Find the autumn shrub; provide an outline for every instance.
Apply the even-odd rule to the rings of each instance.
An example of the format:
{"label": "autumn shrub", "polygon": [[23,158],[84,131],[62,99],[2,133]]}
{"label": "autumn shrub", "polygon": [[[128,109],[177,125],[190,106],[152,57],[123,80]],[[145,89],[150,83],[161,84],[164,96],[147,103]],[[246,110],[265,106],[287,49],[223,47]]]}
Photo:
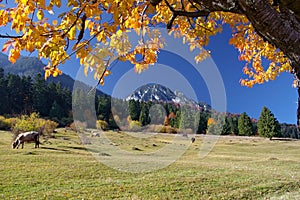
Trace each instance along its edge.
{"label": "autumn shrub", "polygon": [[23,115],[17,119],[16,124],[12,127],[13,133],[18,134],[20,132],[32,131],[36,131],[38,127],[39,121],[38,123],[39,114],[37,113],[33,113],[29,116],[27,115]]}
{"label": "autumn shrub", "polygon": [[13,129],[13,128],[17,122],[18,120],[18,118],[14,117],[12,118],[8,118],[6,119],[6,123],[7,123],[10,130]]}
{"label": "autumn shrub", "polygon": [[171,126],[163,126],[161,130],[161,133],[177,133],[177,129]]}
{"label": "autumn shrub", "polygon": [[54,131],[58,126],[59,124],[57,122],[49,120],[39,119],[39,121],[38,130],[39,130],[43,127],[44,127],[43,134],[46,135],[51,136]]}
{"label": "autumn shrub", "polygon": [[6,118],[2,116],[0,116],[0,130],[8,130],[10,128]]}
{"label": "autumn shrub", "polygon": [[103,120],[97,120],[96,123],[96,128],[98,129],[105,130],[103,131],[108,130],[109,126],[107,122]]}
{"label": "autumn shrub", "polygon": [[[50,120],[47,120],[40,118],[38,113],[33,113],[30,115],[22,115],[21,117],[17,118],[11,118],[11,123],[14,123],[13,127],[12,125],[12,130],[15,135],[16,135],[20,132],[33,131],[38,131],[38,132],[42,131],[42,135],[43,134],[46,136],[51,136],[51,135],[57,127],[58,125],[59,124],[55,122]],[[16,120],[15,122],[13,121]]]}
{"label": "autumn shrub", "polygon": [[163,125],[158,125],[153,124],[149,125],[147,130],[150,132],[160,133],[163,127]]}
{"label": "autumn shrub", "polygon": [[130,120],[129,126],[129,130],[132,131],[139,131],[141,128],[141,123],[138,121],[132,120],[131,122]]}
{"label": "autumn shrub", "polygon": [[151,124],[153,125],[149,125],[147,128],[148,133],[149,132],[162,133],[177,133],[178,131],[177,129],[171,126],[157,125]]}

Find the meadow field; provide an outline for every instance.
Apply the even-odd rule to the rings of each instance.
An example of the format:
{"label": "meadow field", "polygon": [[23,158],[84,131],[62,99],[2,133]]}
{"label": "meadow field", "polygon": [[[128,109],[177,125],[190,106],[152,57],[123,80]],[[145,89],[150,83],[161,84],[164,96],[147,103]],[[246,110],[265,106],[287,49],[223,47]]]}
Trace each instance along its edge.
{"label": "meadow field", "polygon": [[[136,199],[265,199],[300,199],[300,141],[292,141],[272,140],[255,137],[246,137],[224,136],[220,137],[211,152],[204,159],[198,156],[205,136],[197,136],[195,143],[190,144],[184,154],[177,160],[164,168],[148,172],[136,173],[116,170],[102,163],[99,159],[95,158],[92,146],[89,142],[83,142],[75,132],[61,130],[51,138],[40,138],[41,144],[39,149],[35,149],[33,144],[25,144],[25,149],[11,149],[12,136],[10,132],[0,131],[0,199]],[[105,132],[106,136],[112,141],[112,145],[124,150],[138,154],[145,152],[157,151],[173,139],[170,134],[157,135],[143,139],[137,139],[125,133]],[[112,156],[105,152],[95,152],[105,157]],[[86,140],[90,137],[87,133]]]}

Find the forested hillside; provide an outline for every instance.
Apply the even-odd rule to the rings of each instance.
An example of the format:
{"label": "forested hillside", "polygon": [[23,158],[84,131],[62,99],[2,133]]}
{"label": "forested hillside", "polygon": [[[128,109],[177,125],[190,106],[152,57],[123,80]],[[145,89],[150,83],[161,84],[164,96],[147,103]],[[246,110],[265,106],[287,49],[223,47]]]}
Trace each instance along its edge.
{"label": "forested hillside", "polygon": [[[219,122],[214,117],[216,114],[207,103],[198,103],[187,98],[182,94],[156,84],[149,84],[135,90],[126,100],[118,99],[113,99],[98,90],[95,99],[95,108],[98,121],[97,123],[100,128],[105,129],[142,130],[165,132],[174,133],[184,131],[188,133],[211,134],[218,133],[224,135],[258,135],[257,126],[257,120],[251,119],[243,114],[220,113],[216,115],[223,115],[222,126],[218,126]],[[33,112],[39,113],[41,117],[50,119],[56,121],[62,126],[68,125],[73,122],[72,109],[72,100],[83,108],[90,103],[83,91],[75,90],[73,97],[71,92],[75,81],[69,76],[64,74],[55,78],[51,77],[45,81],[43,75],[43,67],[45,66],[39,59],[32,57],[21,57],[15,64],[11,64],[7,59],[5,54],[0,53],[0,61],[1,65],[0,72],[0,115],[9,116],[17,116],[23,114],[29,114]],[[281,134],[276,136],[283,137],[299,138],[299,135],[296,126],[291,124],[281,124]],[[75,120],[87,121],[87,116],[82,115],[80,119]],[[88,126],[95,126],[95,122],[88,121]]]}
{"label": "forested hillside", "polygon": [[[45,64],[35,57],[31,57],[21,56],[13,65],[12,63],[8,61],[8,56],[0,52],[0,67],[4,69],[4,74],[13,74],[21,76],[29,76],[33,78],[38,74],[44,74],[44,70]],[[47,78],[47,83],[53,82],[58,83],[59,81],[62,86],[72,90],[74,82],[74,81],[69,75],[63,74],[55,78],[51,77]]]}

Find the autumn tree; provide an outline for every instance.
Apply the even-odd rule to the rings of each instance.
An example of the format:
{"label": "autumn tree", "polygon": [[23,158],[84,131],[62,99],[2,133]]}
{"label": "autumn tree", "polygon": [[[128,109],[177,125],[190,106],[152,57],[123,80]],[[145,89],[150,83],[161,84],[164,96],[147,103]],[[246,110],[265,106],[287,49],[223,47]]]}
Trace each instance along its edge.
{"label": "autumn tree", "polygon": [[[164,45],[160,32],[149,27],[163,24],[176,37],[180,37],[189,45],[191,50],[198,49],[199,53],[195,58],[198,63],[210,55],[210,51],[203,48],[209,44],[210,37],[221,32],[224,24],[229,24],[232,30],[232,37],[229,42],[240,51],[239,60],[246,62],[243,71],[250,78],[241,80],[241,84],[251,87],[255,84],[260,84],[270,80],[274,80],[281,73],[286,71],[295,74],[295,80],[294,84],[297,88],[300,96],[300,47],[299,43],[300,37],[300,2],[292,0],[138,0],[128,0],[124,1],[114,0],[68,0],[62,9],[57,9],[63,6],[61,0],[15,0],[15,3],[3,4],[0,10],[0,26],[12,28],[12,33],[2,33],[0,37],[8,39],[4,46],[2,51],[9,51],[9,60],[14,63],[19,57],[22,50],[30,52],[37,51],[38,57],[49,61],[45,69],[45,77],[58,75],[62,72],[57,68],[74,54],[81,64],[85,66],[85,74],[92,70],[100,84],[104,84],[104,77],[110,74],[111,65],[115,60],[128,61],[134,64],[136,72],[141,72],[157,61],[157,53]],[[131,29],[141,36],[141,40],[135,45],[131,44],[127,34]],[[300,106],[298,112],[298,120],[300,117]]]}
{"label": "autumn tree", "polygon": [[207,127],[207,132],[208,134],[221,135],[223,132],[224,127],[225,123],[225,119],[226,117],[224,113],[219,113],[215,112],[213,113],[212,113],[210,118],[208,119],[207,123],[208,129]]}

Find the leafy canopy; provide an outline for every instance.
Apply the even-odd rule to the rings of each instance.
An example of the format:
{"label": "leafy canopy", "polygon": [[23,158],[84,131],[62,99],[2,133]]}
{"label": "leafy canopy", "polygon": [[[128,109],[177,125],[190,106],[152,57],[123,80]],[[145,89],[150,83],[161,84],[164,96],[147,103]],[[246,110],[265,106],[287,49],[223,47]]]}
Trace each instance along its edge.
{"label": "leafy canopy", "polygon": [[[14,5],[2,4],[0,11],[0,26],[9,27],[17,34],[12,36],[0,35],[9,38],[3,47],[3,51],[9,51],[9,59],[13,64],[18,59],[22,50],[30,52],[37,51],[38,57],[48,60],[48,64],[45,68],[45,78],[63,73],[57,68],[74,54],[84,66],[86,75],[89,71],[93,71],[100,84],[104,84],[104,77],[110,74],[110,66],[115,60],[130,61],[135,67],[136,72],[141,72],[157,61],[157,52],[165,46],[159,30],[150,30],[149,26],[165,25],[174,37],[182,38],[183,43],[188,43],[190,50],[199,49],[199,53],[195,58],[196,62],[200,62],[210,55],[210,51],[204,49],[208,44],[211,36],[221,32],[224,24],[228,24],[232,30],[232,37],[229,42],[240,51],[239,59],[246,62],[243,71],[250,78],[241,80],[241,84],[251,87],[255,84],[270,80],[274,80],[279,73],[292,70],[288,58],[279,50],[269,43],[265,41],[257,34],[245,15],[219,11],[208,11],[200,2],[187,0],[167,0],[163,1],[133,0],[122,1],[118,0],[68,0],[67,4],[61,9],[63,1],[59,0],[15,0]],[[132,45],[128,38],[128,31],[134,31],[142,37],[137,45]]]}

